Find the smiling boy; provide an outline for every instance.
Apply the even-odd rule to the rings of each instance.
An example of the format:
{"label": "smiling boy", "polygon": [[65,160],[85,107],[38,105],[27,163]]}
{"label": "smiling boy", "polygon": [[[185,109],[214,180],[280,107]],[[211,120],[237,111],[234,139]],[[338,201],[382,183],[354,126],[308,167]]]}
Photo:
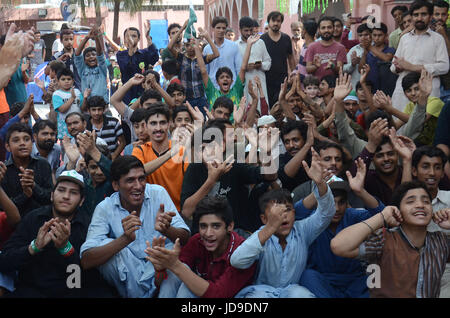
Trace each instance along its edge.
{"label": "smiling boy", "polygon": [[[106,79],[108,70],[107,69],[105,57],[103,53],[103,40],[102,33],[99,32],[98,28],[95,27],[91,29],[88,35],[84,37],[81,43],[77,48],[75,52],[74,62],[81,77],[81,91],[83,92],[87,89],[91,90],[90,96],[101,96],[108,103],[109,99],[109,95],[107,87],[107,83]],[[90,39],[94,40],[96,44],[96,47],[89,47],[83,50],[87,43]]]}
{"label": "smiling boy", "polygon": [[[225,196],[207,196],[198,203],[194,216],[194,222],[198,223],[199,233],[195,234],[181,250],[179,244],[171,250],[155,246],[147,248],[148,259],[162,272],[169,268],[168,279],[161,282],[159,297],[163,298],[167,297],[188,298],[196,297],[207,298],[231,298],[241,289],[251,283],[256,268],[256,264],[248,269],[240,270],[232,267],[230,263],[230,256],[245,239],[233,231],[234,223],[231,209]],[[158,242],[154,240],[154,246]]]}

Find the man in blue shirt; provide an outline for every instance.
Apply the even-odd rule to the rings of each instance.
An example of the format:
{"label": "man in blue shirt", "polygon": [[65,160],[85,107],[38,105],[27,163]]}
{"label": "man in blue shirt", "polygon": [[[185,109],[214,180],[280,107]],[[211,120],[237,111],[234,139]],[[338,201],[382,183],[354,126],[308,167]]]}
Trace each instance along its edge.
{"label": "man in blue shirt", "polygon": [[145,250],[147,247],[146,243],[161,235],[166,237],[165,244],[170,250],[177,237],[182,245],[186,244],[190,233],[189,229],[177,211],[166,190],[162,186],[147,184],[143,165],[140,160],[132,156],[121,156],[114,160],[111,166],[111,178],[113,187],[116,192],[98,204],[92,217],[85,243],[81,247],[80,254],[82,267],[86,269],[97,267],[102,275],[110,284],[115,286],[122,297],[152,297],[156,290],[155,279],[160,273],[156,272],[151,262],[147,262]]}
{"label": "man in blue shirt", "polygon": [[[349,226],[365,220],[380,212],[384,209],[383,203],[372,196],[364,189],[364,182],[366,171],[366,166],[360,158],[356,164],[358,169],[355,178],[347,171],[348,182],[336,177],[329,185],[333,194],[336,212],[328,228],[324,230],[310,246],[307,266],[300,280],[300,284],[308,289],[318,297],[323,298],[352,298],[369,297],[368,289],[366,284],[367,276],[362,266],[358,260],[339,257],[333,254],[330,247],[330,242],[340,231]],[[313,209],[316,204],[315,198],[312,194],[295,204],[296,219],[305,219],[316,213]],[[348,202],[348,195],[351,191],[361,198],[368,210],[350,208]]]}
{"label": "man in blue shirt", "polygon": [[[219,51],[219,57],[207,64],[207,72],[217,90],[219,86],[216,79],[216,73],[218,69],[225,66],[230,68],[234,79],[236,79],[240,70],[243,58],[238,47],[237,43],[231,41],[225,38],[225,31],[228,26],[228,20],[224,17],[215,17],[212,22],[212,26],[214,34],[214,43],[217,47]],[[213,51],[209,43],[203,50],[203,55],[212,55]]]}
{"label": "man in blue shirt", "polygon": [[[127,50],[117,52],[116,57],[119,65],[122,78],[122,83],[125,83],[137,73],[142,74],[156,63],[159,59],[159,54],[155,45],[153,44],[149,34],[150,29],[145,31],[148,47],[141,50],[138,49],[138,43],[140,39],[140,34],[139,30],[133,27],[129,27],[124,32],[124,40]],[[123,102],[128,105],[132,99],[140,96],[144,89],[139,85],[134,86],[128,91],[123,99]]]}
{"label": "man in blue shirt", "polygon": [[261,219],[265,225],[254,233],[235,250],[230,259],[231,265],[236,268],[243,269],[249,268],[254,262],[258,261],[258,266],[254,284],[241,290],[236,297],[257,298],[299,298],[314,297],[313,293],[303,286],[299,285],[300,278],[306,266],[309,246],[329,225],[335,212],[334,201],[331,191],[325,181],[325,173],[320,162],[320,157],[311,146],[313,160],[310,167],[302,160],[302,164],[307,174],[315,183],[313,192],[318,204],[318,212],[303,220],[295,221],[295,213],[290,192],[284,189],[270,191],[263,195],[260,200],[262,214]]}

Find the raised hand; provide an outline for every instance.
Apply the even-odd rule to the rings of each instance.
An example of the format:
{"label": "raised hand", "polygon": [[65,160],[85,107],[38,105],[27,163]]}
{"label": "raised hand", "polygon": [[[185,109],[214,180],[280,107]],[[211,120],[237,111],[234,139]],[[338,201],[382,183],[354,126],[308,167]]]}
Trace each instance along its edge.
{"label": "raised hand", "polygon": [[384,218],[384,219],[389,227],[396,227],[400,225],[403,221],[403,218],[400,211],[397,207],[393,206],[386,206],[382,212],[381,212]]}
{"label": "raised hand", "polygon": [[370,66],[367,64],[366,64],[361,68],[360,73],[361,74],[360,81],[361,83],[365,83],[365,82],[370,71]]}
{"label": "raised hand", "polygon": [[313,61],[313,65],[317,67],[318,68],[322,67],[321,66],[321,59],[319,55],[315,55]]}
{"label": "raised hand", "polygon": [[123,219],[122,220],[122,226],[124,233],[123,235],[129,243],[133,242],[136,238],[136,236],[135,232],[140,228],[142,224],[139,217],[137,215],[136,211],[134,211],[131,213]]}
{"label": "raised hand", "polygon": [[255,93],[255,88],[253,84],[252,80],[249,80],[248,85],[248,90],[249,94],[253,101],[257,99],[258,99],[257,90]]}
{"label": "raised hand", "polygon": [[164,204],[160,204],[160,207],[157,213],[155,223],[155,230],[159,232],[164,235],[167,231],[171,225],[172,219],[177,214],[174,212],[164,212]]}
{"label": "raised hand", "polygon": [[279,98],[278,100],[281,102],[286,100],[287,88],[287,79],[286,77],[281,85],[280,89]]}
{"label": "raised hand", "polygon": [[79,146],[83,151],[84,153],[88,153],[89,155],[94,149],[95,151],[96,143],[96,132],[94,128],[91,132],[87,131],[83,133],[79,133],[77,136],[77,142]]}
{"label": "raised hand", "polygon": [[64,149],[65,152],[68,157],[70,162],[74,163],[78,160],[80,156],[80,152],[76,144],[72,144],[69,137],[66,134],[63,138],[62,142]]}
{"label": "raised hand", "polygon": [[140,85],[144,82],[145,78],[144,75],[137,73],[127,82],[130,82],[133,86]]}
{"label": "raised hand", "polygon": [[324,182],[325,170],[322,166],[320,157],[313,147],[311,147],[312,157],[311,167],[309,167],[305,160],[302,161],[302,165],[309,178],[314,181],[317,185],[322,183]]}
{"label": "raised hand", "polygon": [[213,114],[211,112],[207,106],[204,106],[203,109],[204,109],[209,120],[213,120],[214,118]]}
{"label": "raised hand", "polygon": [[337,101],[343,101],[344,98],[351,92],[352,88],[351,79],[351,75],[346,74],[348,73],[343,74],[342,70],[341,72],[340,70],[339,77],[337,80],[334,92],[334,99]]}
{"label": "raised hand", "polygon": [[423,69],[421,73],[421,76],[419,80],[419,93],[422,97],[429,98],[427,97],[431,94],[432,88],[432,80],[433,78],[431,74],[429,73],[424,69]]}
{"label": "raised hand", "polygon": [[178,258],[181,250],[181,246],[179,238],[177,238],[173,246],[172,250],[169,250],[164,247],[156,246],[151,248],[147,248],[146,251],[148,258],[153,264],[157,264],[158,268],[170,269],[177,264]]}
{"label": "raised hand", "polygon": [[288,210],[285,204],[275,203],[271,205],[271,207],[267,214],[267,219],[266,226],[271,228],[274,233],[281,225],[286,219]]}
{"label": "raised hand", "polygon": [[249,45],[252,45],[257,42],[260,38],[260,35],[258,34],[253,34],[255,35],[251,35],[247,40],[247,44]]}
{"label": "raised hand", "polygon": [[272,148],[273,150],[276,146],[279,140],[279,129],[275,127],[270,127],[267,129],[260,129],[260,131],[258,135],[258,141],[260,150],[261,148],[261,153],[268,154],[269,154],[269,150],[270,148],[270,153],[272,153]]}
{"label": "raised hand", "polygon": [[438,211],[433,214],[433,221],[437,224],[443,229],[450,230],[450,210],[449,208],[445,208]]}
{"label": "raised hand", "polygon": [[21,173],[18,174],[20,178],[20,182],[24,193],[27,197],[31,197],[33,192],[34,184],[34,171],[31,169],[24,169],[23,167],[19,167],[19,169]]}
{"label": "raised hand", "polygon": [[158,237],[154,237],[151,246],[149,241],[146,241],[147,248],[143,251],[149,256],[145,256],[148,261],[151,261],[155,269],[155,271],[164,271],[166,268],[162,266],[161,262],[156,259],[151,257],[151,249],[155,249],[157,247],[165,248],[165,237],[160,236]]}
{"label": "raised hand", "polygon": [[44,223],[39,229],[37,236],[35,240],[35,247],[41,250],[52,240],[51,236],[49,232],[51,225],[56,222],[56,218],[52,218],[52,219]]}
{"label": "raised hand", "polygon": [[405,136],[401,136],[397,135],[395,128],[392,127],[389,131],[389,137],[394,148],[404,160],[411,160],[414,152],[416,148],[415,144],[413,140]]}
{"label": "raised hand", "polygon": [[351,55],[351,62],[353,66],[355,66],[359,64],[361,59],[362,58],[358,57],[356,51],[353,51]]}
{"label": "raised hand", "polygon": [[192,117],[194,121],[199,121],[203,122],[204,121],[204,117],[202,112],[199,110],[198,106],[196,106],[192,107],[190,103],[187,100],[185,103],[188,109],[188,110]]}
{"label": "raised hand", "polygon": [[54,244],[57,249],[60,249],[65,247],[69,239],[71,232],[71,225],[68,219],[60,220],[57,219],[50,227],[51,229],[49,233]]}
{"label": "raised hand", "polygon": [[366,166],[361,157],[354,161],[357,167],[357,172],[354,178],[349,171],[346,171],[346,173],[349,185],[353,192],[358,193],[364,188],[365,179],[366,175]]}
{"label": "raised hand", "polygon": [[366,147],[373,154],[380,143],[383,137],[383,136],[387,136],[389,132],[388,123],[387,119],[378,118],[377,119],[373,121],[369,129],[368,136],[368,143]]}
{"label": "raised hand", "polygon": [[233,155],[230,155],[225,161],[221,163],[216,160],[211,161],[206,163],[208,171],[208,178],[213,181],[216,182],[220,179],[221,176],[229,172],[233,166],[234,161]]}
{"label": "raised hand", "polygon": [[233,117],[236,124],[240,124],[241,123],[243,119],[245,114],[245,110],[247,106],[247,100],[245,96],[244,95],[241,99],[238,108],[234,103]]}
{"label": "raised hand", "polygon": [[84,99],[87,99],[90,95],[92,91],[90,88],[86,88],[84,91],[83,96]]}

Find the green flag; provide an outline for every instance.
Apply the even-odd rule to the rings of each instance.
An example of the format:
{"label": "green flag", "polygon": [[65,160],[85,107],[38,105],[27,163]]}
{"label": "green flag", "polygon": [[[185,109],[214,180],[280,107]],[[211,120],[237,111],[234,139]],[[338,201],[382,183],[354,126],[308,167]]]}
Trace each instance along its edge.
{"label": "green flag", "polygon": [[193,37],[196,37],[196,32],[193,24],[196,22],[197,22],[197,16],[196,16],[192,2],[191,1],[190,8],[190,12],[188,24],[185,31],[184,36],[185,39],[188,40]]}

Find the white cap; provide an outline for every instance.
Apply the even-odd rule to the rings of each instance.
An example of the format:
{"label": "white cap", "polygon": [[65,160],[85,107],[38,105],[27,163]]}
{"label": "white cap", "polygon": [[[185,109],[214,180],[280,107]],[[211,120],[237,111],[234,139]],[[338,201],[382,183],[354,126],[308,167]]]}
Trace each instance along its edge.
{"label": "white cap", "polygon": [[271,115],[264,115],[258,119],[257,126],[260,127],[266,125],[271,124],[276,122],[276,119]]}
{"label": "white cap", "polygon": [[56,181],[58,183],[61,181],[68,181],[76,183],[82,187],[83,189],[84,187],[84,179],[82,175],[80,174],[75,170],[69,170],[67,171],[63,171],[58,177]]}

